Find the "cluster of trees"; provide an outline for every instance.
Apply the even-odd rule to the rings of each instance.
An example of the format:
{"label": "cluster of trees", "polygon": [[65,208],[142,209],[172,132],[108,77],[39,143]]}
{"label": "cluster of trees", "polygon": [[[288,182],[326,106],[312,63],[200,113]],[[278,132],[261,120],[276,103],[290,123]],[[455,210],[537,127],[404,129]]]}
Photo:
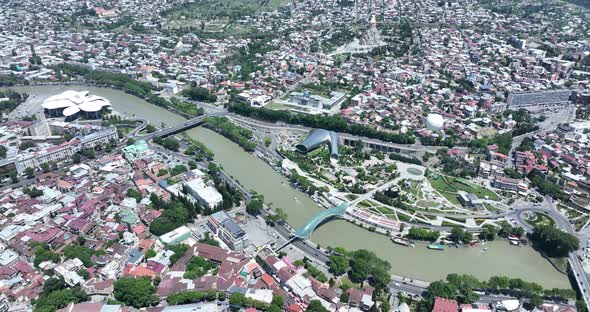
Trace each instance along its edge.
{"label": "cluster of trees", "polygon": [[406,237],[410,239],[420,240],[427,241],[436,241],[440,236],[440,232],[436,231],[432,231],[424,228],[414,227],[412,227],[409,231]]}
{"label": "cluster of trees", "polygon": [[256,143],[252,141],[253,135],[251,131],[242,127],[238,126],[234,124],[225,117],[209,117],[205,119],[206,125],[216,130],[231,140],[238,144],[243,148],[248,151],[254,151],[256,147]]}
{"label": "cluster of trees", "polygon": [[497,235],[497,230],[495,226],[488,224],[487,224],[482,227],[481,231],[478,236],[480,239],[488,241],[491,241],[495,239]]}
{"label": "cluster of trees", "polygon": [[304,259],[300,259],[293,262],[295,266],[303,267],[307,270],[307,274],[310,276],[323,283],[328,282],[328,279],[324,273],[310,263],[309,259],[306,257],[302,258]]}
{"label": "cluster of trees", "polygon": [[444,149],[440,149],[436,152],[440,160],[440,165],[442,166],[442,170],[445,174],[460,177],[464,177],[475,176],[476,172],[472,166],[466,166],[465,162],[454,157],[449,156]]}
{"label": "cluster of trees", "polygon": [[91,260],[92,256],[98,253],[105,252],[103,251],[99,251],[88,248],[79,244],[74,243],[66,246],[63,250],[63,254],[66,259],[72,259],[77,258],[81,260],[85,267],[90,267],[94,265],[93,261]]}
{"label": "cluster of trees", "polygon": [[37,145],[34,142],[30,141],[23,141],[19,146],[19,150],[22,151],[27,150],[27,149],[35,147]]}
{"label": "cluster of trees", "polygon": [[173,138],[167,137],[168,138],[156,137],[153,139],[154,143],[158,144],[167,149],[172,151],[177,152],[179,151],[180,145],[178,141]]}
{"label": "cluster of trees", "polygon": [[156,89],[153,85],[147,82],[138,81],[124,74],[120,74],[103,71],[93,71],[86,67],[70,64],[60,64],[49,66],[49,67],[62,75],[66,75],[70,77],[83,77],[86,81],[94,83],[119,87],[124,89],[128,92],[144,98],[151,96],[151,91]]}
{"label": "cluster of trees", "polygon": [[94,159],[96,156],[95,150],[91,148],[83,148],[78,152],[80,156],[81,156],[87,159]]}
{"label": "cluster of trees", "polygon": [[461,303],[472,303],[480,299],[475,290],[480,290],[497,294],[503,294],[528,299],[530,304],[535,306],[543,302],[542,296],[552,299],[574,299],[577,293],[572,289],[556,289],[558,288],[544,290],[542,286],[538,284],[527,282],[519,278],[510,278],[502,276],[493,276],[487,281],[481,281],[471,275],[448,274],[445,281],[436,281],[430,284],[426,291],[425,299],[418,306],[418,311],[423,312],[431,312],[435,297],[439,297],[456,300]]}
{"label": "cluster of trees", "polygon": [[404,202],[407,201],[407,194],[401,194],[397,189],[391,188],[381,192],[376,192],[374,195],[374,199],[384,204],[400,208],[408,212],[414,212],[415,208]]}
{"label": "cluster of trees", "polygon": [[535,227],[533,233],[529,236],[534,246],[550,257],[566,257],[569,253],[578,249],[580,242],[576,236],[561,230],[551,225],[539,225]]}
{"label": "cluster of trees", "polygon": [[434,146],[445,146],[450,148],[454,147],[457,143],[458,138],[454,135],[449,135],[445,137],[441,136],[433,137],[422,137],[421,136],[420,141],[423,145]]}
{"label": "cluster of trees", "polygon": [[462,228],[460,227],[453,227],[449,236],[450,237],[448,238],[457,243],[461,243],[461,242],[466,244],[471,242],[473,238],[473,234],[470,232],[466,231]]}
{"label": "cluster of trees", "polygon": [[515,227],[506,221],[503,221],[499,223],[500,227],[498,231],[498,235],[505,238],[510,236],[521,237],[525,234],[525,230],[521,227]]}
{"label": "cluster of trees", "polygon": [[351,253],[349,258],[350,266],[349,276],[353,282],[359,282],[368,280],[371,285],[379,292],[386,287],[390,280],[390,275],[389,271],[391,268],[391,264],[385,260],[381,259],[374,253],[367,250],[361,249]]}
{"label": "cluster of trees", "polygon": [[210,238],[209,232],[206,232],[203,238],[199,240],[200,243],[207,244],[213,246],[219,247],[220,245],[218,241],[211,237]]}
{"label": "cluster of trees", "polygon": [[260,214],[263,208],[264,202],[262,198],[256,197],[249,201],[247,205],[246,206],[246,212],[247,212],[251,215],[255,216]]}
{"label": "cluster of trees", "polygon": [[44,243],[40,243],[32,242],[31,247],[34,252],[34,260],[33,262],[35,267],[38,267],[41,262],[47,261],[51,261],[55,263],[59,263],[61,259],[60,255],[52,251],[48,244]]}
{"label": "cluster of trees", "polygon": [[126,196],[134,198],[138,203],[143,197],[143,195],[137,190],[133,188],[129,188],[126,193]]}
{"label": "cluster of trees", "polygon": [[187,251],[187,250],[191,247],[186,244],[180,243],[181,244],[176,244],[169,246],[168,245],[168,250],[173,251],[174,253],[170,258],[171,265],[177,262]]}
{"label": "cluster of trees", "polygon": [[171,107],[178,112],[179,112],[186,117],[196,117],[204,114],[204,109],[194,104],[179,100],[179,99],[175,97],[171,97],[168,104],[165,104],[169,107]]}
{"label": "cluster of trees", "polygon": [[298,174],[296,170],[291,170],[291,174],[289,175],[289,179],[291,183],[295,184],[300,190],[308,194],[308,195],[312,195],[316,193],[319,189],[318,187],[314,185],[311,181],[304,176]]}
{"label": "cluster of trees", "polygon": [[511,149],[512,143],[512,132],[507,132],[505,133],[496,135],[493,137],[477,139],[473,139],[468,143],[468,147],[477,151],[481,151],[490,145],[496,144],[498,147],[498,152],[507,155],[509,154]]}
{"label": "cluster of trees", "polygon": [[530,151],[533,149],[533,145],[534,141],[533,139],[529,137],[525,137],[517,148],[517,150],[522,152],[526,151]]}
{"label": "cluster of trees", "polygon": [[137,278],[121,277],[114,284],[114,295],[117,300],[129,306],[132,306],[138,309],[144,307],[156,305],[159,301],[158,297],[154,294],[156,287],[153,285],[151,280],[147,277]]}
{"label": "cluster of trees", "polygon": [[52,277],[45,281],[43,288],[43,291],[35,304],[34,312],[51,312],[65,307],[72,302],[77,303],[89,300],[88,296],[79,286],[72,288],[68,288],[62,277]]}
{"label": "cluster of trees", "polygon": [[23,79],[16,75],[11,73],[10,75],[0,75],[0,87],[11,86],[13,86],[19,83],[24,80],[25,84],[28,84],[28,81]]}
{"label": "cluster of trees", "polygon": [[248,80],[250,74],[263,68],[258,64],[258,59],[257,55],[263,55],[274,49],[269,43],[273,38],[272,34],[262,38],[256,38],[245,47],[241,47],[234,53],[222,61],[217,67],[223,70],[230,65],[240,65],[240,75],[242,80]]}
{"label": "cluster of trees", "polygon": [[184,274],[184,278],[193,279],[204,276],[206,274],[211,270],[217,269],[217,265],[199,256],[194,256],[188,263]]}
{"label": "cluster of trees", "polygon": [[232,102],[228,108],[231,112],[245,116],[265,121],[274,122],[283,122],[291,124],[295,124],[315,128],[320,128],[372,138],[379,139],[384,141],[402,144],[412,144],[416,141],[414,136],[382,131],[370,126],[367,126],[356,123],[350,124],[343,118],[339,116],[324,116],[292,113],[287,111],[274,110],[263,108],[254,108],[249,105],[237,102]]}
{"label": "cluster of trees", "polygon": [[505,118],[512,114],[512,118],[516,123],[516,125],[512,132],[512,136],[516,137],[520,135],[538,130],[539,128],[535,123],[536,121],[527,110],[523,109],[515,110],[506,110],[502,113]]}
{"label": "cluster of trees", "polygon": [[212,160],[214,156],[214,153],[209,149],[201,142],[193,139],[188,138],[189,143],[190,143],[188,147],[185,151],[184,153],[190,156],[194,156],[196,161],[202,161],[203,159]]}
{"label": "cluster of trees", "polygon": [[208,89],[200,87],[190,87],[190,88],[183,90],[181,94],[185,97],[191,100],[206,102],[214,102],[218,99],[216,95],[211,93]]}
{"label": "cluster of trees", "polygon": [[[215,187],[222,196],[222,201],[220,205],[216,210],[228,210],[235,206],[239,204],[242,199],[242,193],[238,190],[232,187],[226,182],[217,176],[213,176]],[[201,213],[205,215],[208,215],[216,211],[214,211],[207,207],[205,207]]]}
{"label": "cluster of trees", "polygon": [[198,213],[202,210],[202,206],[191,201],[181,196],[175,196],[168,202],[162,201],[157,195],[153,194],[150,197],[151,203],[155,209],[164,209],[162,215],[153,221],[149,226],[150,232],[155,235],[162,235],[175,229],[194,219]]}
{"label": "cluster of trees", "polygon": [[560,186],[552,182],[547,181],[533,170],[529,175],[529,179],[533,187],[537,188],[540,193],[544,195],[548,195],[555,199],[563,200],[567,200],[567,196],[562,190]]}
{"label": "cluster of trees", "polygon": [[332,253],[327,264],[331,273],[338,275],[347,273],[350,279],[354,282],[358,283],[366,281],[379,292],[385,289],[390,280],[390,276],[389,271],[391,267],[390,263],[380,258],[373,252],[363,249],[349,252],[339,247],[332,250]]}
{"label": "cluster of trees", "polygon": [[[9,89],[5,90],[0,90],[0,98],[8,98],[8,100],[3,101],[0,107],[0,113],[8,113],[17,107],[28,99],[29,95],[26,93],[22,93]],[[1,81],[0,84],[1,87]]]}
{"label": "cluster of trees", "polygon": [[43,195],[43,191],[35,187],[31,188],[24,188],[22,192],[28,195],[32,198],[36,198]]}
{"label": "cluster of trees", "polygon": [[516,179],[521,179],[525,177],[525,175],[521,174],[514,169],[509,167],[505,167],[507,168],[504,168],[504,173],[511,178]]}
{"label": "cluster of trees", "polygon": [[166,300],[168,304],[172,305],[176,305],[196,303],[204,301],[213,301],[217,299],[222,301],[226,299],[226,294],[223,292],[218,292],[214,290],[207,291],[189,291],[174,293],[169,295]]}
{"label": "cluster of trees", "polygon": [[401,154],[395,153],[390,153],[389,156],[390,159],[393,160],[419,165],[422,165],[422,161],[416,158],[412,157],[405,156]]}

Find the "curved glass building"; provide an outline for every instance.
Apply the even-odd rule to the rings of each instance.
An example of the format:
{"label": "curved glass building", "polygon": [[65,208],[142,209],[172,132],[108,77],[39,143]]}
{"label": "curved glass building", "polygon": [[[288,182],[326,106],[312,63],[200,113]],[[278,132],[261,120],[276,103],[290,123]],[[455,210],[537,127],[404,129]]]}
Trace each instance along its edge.
{"label": "curved glass building", "polygon": [[308,134],[306,138],[300,143],[295,146],[298,151],[303,153],[307,153],[321,146],[322,145],[327,144],[329,148],[330,152],[330,158],[333,160],[337,160],[339,155],[338,154],[338,135],[336,132],[323,129],[312,129]]}

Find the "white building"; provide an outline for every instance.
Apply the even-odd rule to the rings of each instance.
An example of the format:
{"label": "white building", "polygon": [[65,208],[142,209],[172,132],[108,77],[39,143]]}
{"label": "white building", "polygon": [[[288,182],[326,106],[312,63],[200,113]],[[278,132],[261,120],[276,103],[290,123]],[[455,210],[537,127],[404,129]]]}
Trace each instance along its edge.
{"label": "white building", "polygon": [[202,178],[196,178],[185,183],[186,186],[189,193],[192,197],[200,202],[204,205],[210,208],[214,208],[220,205],[223,200],[222,196],[214,187],[210,186],[206,186]]}

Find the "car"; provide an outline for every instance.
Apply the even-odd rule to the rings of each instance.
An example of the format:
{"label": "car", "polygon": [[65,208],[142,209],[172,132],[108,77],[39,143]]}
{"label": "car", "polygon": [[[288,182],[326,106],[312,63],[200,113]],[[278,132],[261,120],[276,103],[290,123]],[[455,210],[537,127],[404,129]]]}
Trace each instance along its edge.
{"label": "car", "polygon": [[395,288],[396,287],[399,287],[401,285],[398,283],[394,283]]}

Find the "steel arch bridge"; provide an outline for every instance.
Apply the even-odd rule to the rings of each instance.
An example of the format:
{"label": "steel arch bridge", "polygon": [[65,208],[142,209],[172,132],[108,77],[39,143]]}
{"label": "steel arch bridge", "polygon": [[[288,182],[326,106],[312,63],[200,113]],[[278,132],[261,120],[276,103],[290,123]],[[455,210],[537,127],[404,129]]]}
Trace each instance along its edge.
{"label": "steel arch bridge", "polygon": [[316,215],[304,225],[297,230],[294,234],[295,237],[305,239],[309,239],[313,231],[321,224],[328,219],[335,217],[340,217],[344,215],[349,205],[347,202],[343,202],[343,203],[333,208],[327,209],[321,212]]}

